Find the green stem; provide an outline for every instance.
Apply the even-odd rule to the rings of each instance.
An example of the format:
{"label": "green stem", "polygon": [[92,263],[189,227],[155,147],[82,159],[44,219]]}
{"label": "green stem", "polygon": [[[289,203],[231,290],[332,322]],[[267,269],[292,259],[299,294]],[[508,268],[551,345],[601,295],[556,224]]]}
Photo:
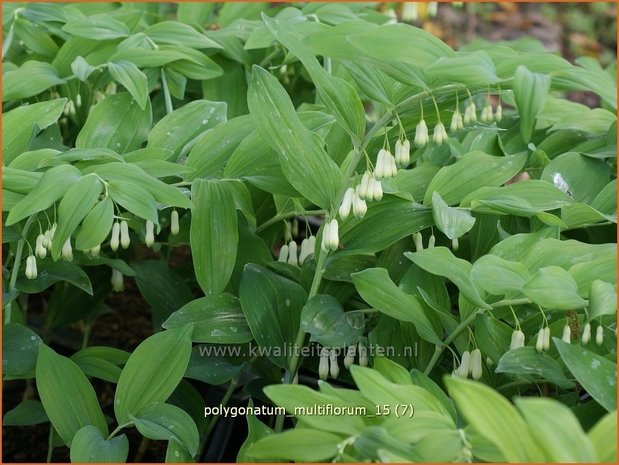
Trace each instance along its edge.
{"label": "green stem", "polygon": [[301,212],[295,211],[283,213],[275,216],[266,221],[256,228],[256,234],[279,222],[285,219],[296,216],[304,216],[321,215],[326,213],[326,210],[310,210]]}
{"label": "green stem", "polygon": [[520,298],[518,299],[511,299],[502,300],[498,302],[491,304],[492,309],[493,308],[497,308],[505,306],[530,304],[531,300],[527,298]]}
{"label": "green stem", "polygon": [[51,463],[53,451],[53,440],[54,428],[50,423],[50,429],[48,439],[48,448],[47,452],[46,463]]}
{"label": "green stem", "polygon": [[13,22],[12,22],[9,30],[4,41],[2,49],[2,59],[4,60],[12,44],[13,39],[14,35],[14,30],[15,18]]}
{"label": "green stem", "polygon": [[16,283],[19,271],[24,246],[25,242],[25,238],[30,227],[35,218],[34,216],[31,216],[25,224],[21,234],[21,238],[18,242],[9,285],[9,301],[5,308],[5,324],[10,323],[12,318],[12,304],[16,297],[13,295],[16,289]]}
{"label": "green stem", "polygon": [[475,319],[477,315],[482,313],[486,310],[482,309],[478,309],[461,322],[443,342],[441,345],[436,345],[434,353],[424,372],[426,376],[430,373],[438,361],[443,352],[445,348],[459,336],[461,332],[465,330],[472,324]]}
{"label": "green stem", "polygon": [[[232,395],[235,388],[236,388],[238,381],[235,377],[230,382],[230,383],[220,403],[221,406],[226,406]],[[215,415],[210,420],[205,433],[204,444],[206,444],[220,416],[221,415]]]}
{"label": "green stem", "polygon": [[169,114],[173,111],[172,101],[171,98],[168,85],[167,80],[164,69],[162,67],[161,72],[161,77],[162,85],[164,93],[164,97],[166,109],[166,113]]}
{"label": "green stem", "polygon": [[127,422],[127,423],[120,425],[114,430],[112,432],[108,437],[107,439],[108,441],[118,434],[121,430],[132,425],[133,423],[131,422]]}

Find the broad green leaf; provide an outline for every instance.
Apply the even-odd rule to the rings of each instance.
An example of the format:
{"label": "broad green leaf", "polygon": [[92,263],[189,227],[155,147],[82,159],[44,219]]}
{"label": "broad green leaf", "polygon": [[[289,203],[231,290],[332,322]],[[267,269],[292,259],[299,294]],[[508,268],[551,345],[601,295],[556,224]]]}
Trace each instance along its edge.
{"label": "broad green leaf", "polygon": [[130,265],[135,271],[135,280],[140,292],[146,301],[150,305],[152,313],[153,326],[158,328],[172,313],[182,307],[194,298],[190,288],[181,275],[174,269],[169,267],[166,261],[156,260],[137,260]]}
{"label": "broad green leaf", "polygon": [[199,441],[198,430],[193,420],[188,413],[178,407],[160,402],[155,402],[147,404],[143,407],[134,415],[130,416],[134,424],[140,433],[145,437],[156,440],[173,440],[177,441],[185,447],[191,456],[195,456],[199,445]]}
{"label": "broad green leaf", "polygon": [[[521,262],[532,272],[537,271],[539,268],[550,265],[556,265],[565,268],[569,268],[577,264],[606,258],[610,255],[615,256],[617,251],[617,247],[615,243],[597,244],[590,244],[571,239],[567,240],[560,240],[553,238],[543,238],[548,234],[542,234],[541,237],[537,234],[528,235],[527,242],[517,243],[513,240],[510,244],[509,240],[501,242],[505,244],[505,248],[510,247],[516,247],[522,250],[524,255],[517,258],[510,258]],[[503,255],[499,253],[496,255]]]}
{"label": "broad green leaf", "polygon": [[286,348],[294,344],[299,330],[301,310],[307,300],[306,291],[299,285],[260,266],[253,264],[247,264],[244,269],[240,285],[239,296],[242,308],[254,338],[259,346],[269,348],[268,356],[271,361],[281,367],[287,368],[288,358],[293,355]]}
{"label": "broad green leaf", "polygon": [[57,229],[52,242],[52,257],[56,260],[59,258],[62,247],[71,236],[79,224],[93,208],[103,188],[101,181],[97,176],[91,174],[83,177],[72,186],[68,190],[60,202],[58,208]]}
{"label": "broad green leaf", "polygon": [[580,345],[574,345],[566,343],[556,338],[552,338],[555,344],[563,361],[581,386],[587,391],[589,395],[608,411],[616,410],[617,372],[617,364],[588,350]]}
{"label": "broad green leaf", "polygon": [[183,55],[182,59],[171,62],[168,66],[168,68],[190,79],[199,80],[207,80],[219,77],[223,74],[222,68],[205,54],[197,50],[183,46],[173,45],[162,45],[159,49],[169,49],[175,52],[179,52]]}
{"label": "broad green leaf", "polygon": [[456,239],[461,237],[473,228],[476,220],[467,210],[449,207],[443,200],[438,192],[432,192],[432,210],[434,221],[438,229],[446,235],[450,239]]}
{"label": "broad green leaf", "polygon": [[441,57],[424,70],[427,76],[434,86],[438,86],[448,84],[459,83],[469,87],[480,86],[495,84],[500,80],[495,73],[494,65],[490,57],[487,52],[481,50],[473,52],[457,52],[456,56]]}
{"label": "broad green leaf", "polygon": [[115,19],[111,15],[105,14],[99,14],[91,16],[85,16],[71,20],[62,27],[62,30],[74,36],[101,41],[127,37],[130,33],[129,28],[123,23]]}
{"label": "broad green leaf", "polygon": [[216,386],[226,383],[238,376],[244,367],[244,363],[235,364],[226,358],[220,355],[218,351],[221,347],[213,345],[199,345],[193,347],[189,363],[184,377],[201,381]]}
{"label": "broad green leaf", "polygon": [[145,34],[156,43],[161,44],[183,45],[184,46],[198,49],[211,48],[222,48],[222,46],[200,33],[192,27],[182,23],[173,21],[163,21],[147,27],[143,32]]}
{"label": "broad green leaf", "polygon": [[573,229],[580,228],[601,223],[611,222],[616,223],[616,216],[605,215],[587,204],[583,203],[575,203],[570,205],[566,205],[561,208],[561,221],[565,224],[561,227]]}
{"label": "broad green leaf", "polygon": [[53,205],[57,200],[64,196],[67,191],[80,179],[81,175],[79,171],[71,165],[60,165],[60,166],[52,168],[45,172],[33,189],[10,211],[6,221],[7,226],[14,224],[33,214],[46,209]]}
{"label": "broad green leaf", "polygon": [[277,151],[284,174],[293,187],[311,202],[322,208],[331,208],[341,187],[341,175],[337,166],[327,155],[317,137],[302,125],[286,92],[276,78],[262,68],[254,66],[250,79],[250,86],[248,92],[248,104],[250,113],[263,140],[268,143]]}
{"label": "broad green leaf", "polygon": [[38,355],[39,345],[42,343],[40,337],[33,331],[27,327],[20,324],[10,323],[3,326],[2,349],[2,359],[3,375],[14,376],[27,375],[31,373],[35,368]]}
{"label": "broad green leaf", "polygon": [[71,64],[71,69],[74,75],[81,81],[86,81],[91,74],[97,70],[97,67],[92,66],[81,56],[77,56]]}
{"label": "broad green leaf", "polygon": [[82,356],[76,357],[70,357],[87,376],[96,378],[113,383],[117,383],[122,371],[120,367],[108,361],[98,357],[92,356]]}
{"label": "broad green leaf", "polygon": [[113,150],[118,153],[122,153],[138,149],[147,138],[152,122],[152,114],[149,100],[142,110],[129,93],[121,92],[107,97],[92,108],[84,125],[78,135],[75,144],[77,148],[100,148],[105,147]]}
{"label": "broad green leaf", "polygon": [[485,314],[477,314],[475,318],[475,336],[478,346],[482,353],[491,359],[495,363],[499,361],[505,352],[509,350],[511,338],[513,332],[513,328],[502,321],[497,319],[490,315]]}
{"label": "broad green leaf", "polygon": [[192,197],[195,207],[192,217],[190,236],[195,273],[197,280],[205,294],[216,294],[222,292],[225,288],[233,271],[236,258],[238,243],[237,215],[234,200],[230,192],[221,181],[213,180],[195,180],[192,185]]}
{"label": "broad green leaf", "polygon": [[58,46],[50,36],[43,28],[39,27],[39,24],[33,23],[22,17],[16,15],[14,21],[15,35],[24,43],[26,47],[35,52],[52,59],[58,51]]}
{"label": "broad green leaf", "polygon": [[338,446],[342,439],[340,436],[330,433],[310,429],[298,428],[293,430],[288,430],[282,433],[267,436],[250,445],[247,450],[247,454],[253,458],[259,459],[266,458],[278,458],[286,461],[309,462],[325,461],[335,456],[338,452]]}
{"label": "broad green leaf", "polygon": [[589,318],[594,319],[603,315],[616,315],[617,311],[617,293],[614,286],[610,283],[595,279],[591,284],[589,295],[590,305]]}
{"label": "broad green leaf", "polygon": [[581,308],[587,305],[588,302],[579,296],[577,284],[569,273],[563,269],[557,266],[547,266],[539,269],[524,285],[522,289],[523,293],[534,302],[544,307],[553,309],[566,310]]}
{"label": "broad green leaf", "polygon": [[85,426],[77,432],[71,445],[70,456],[72,463],[123,463],[127,461],[129,450],[129,442],[125,434],[108,439],[105,439],[100,430],[93,426]]}
{"label": "broad green leaf", "polygon": [[515,375],[522,375],[526,377],[533,376],[539,377],[552,383],[563,389],[569,389],[574,387],[574,383],[566,378],[560,365],[551,357],[545,352],[538,353],[534,347],[527,346],[508,351],[499,359],[495,371],[498,373],[505,373]]}
{"label": "broad green leaf", "polygon": [[208,3],[188,2],[186,3],[179,3],[177,9],[177,16],[178,20],[184,23],[195,25],[202,27],[207,23],[209,17],[215,6],[214,4]]}
{"label": "broad green leaf", "polygon": [[112,228],[114,217],[114,205],[112,199],[108,196],[101,200],[97,204],[85,217],[80,228],[75,237],[75,248],[78,250],[87,250],[101,244],[108,236]]}
{"label": "broad green leaf", "polygon": [[38,276],[32,280],[25,278],[25,276],[18,278],[16,288],[22,292],[33,293],[39,293],[58,282],[64,281],[75,286],[88,294],[92,295],[93,291],[89,277],[81,267],[72,262],[62,261],[55,262],[50,258],[42,260],[37,260]]}
{"label": "broad green leaf", "polygon": [[516,398],[515,403],[527,422],[533,435],[538,439],[538,443],[545,453],[547,461],[559,463],[586,462],[597,462],[597,456],[593,445],[583,430],[578,420],[569,408],[555,400],[538,398]]}
{"label": "broad green leaf", "polygon": [[122,61],[118,62],[109,62],[107,68],[113,79],[123,85],[135,100],[142,110],[145,110],[148,97],[148,82],[145,74],[141,71],[133,63],[126,61]]}
{"label": "broad green leaf", "polygon": [[[595,448],[598,455],[597,459],[602,462],[613,463],[617,462],[617,443],[616,439],[617,435],[617,412],[615,411],[605,415],[602,419],[598,421],[594,427],[588,433],[589,438]],[[616,438],[610,440],[608,438]]]}
{"label": "broad green leaf", "polygon": [[592,283],[596,280],[604,281],[607,283],[617,283],[617,261],[616,256],[609,255],[589,261],[578,263],[568,269],[569,274],[573,277],[577,284],[579,294],[584,298],[589,298]]}
{"label": "broad green leaf", "polygon": [[52,424],[62,439],[67,445],[71,446],[74,436],[85,426],[93,426],[102,435],[107,436],[108,429],[95,392],[86,377],[74,362],[69,359],[58,354],[44,344],[40,344],[36,370],[36,385],[41,401]]}
{"label": "broad green leaf", "polygon": [[115,395],[114,408],[116,418],[119,424],[123,424],[129,421],[129,415],[138,413],[143,407],[152,402],[164,402],[169,397],[183,377],[191,354],[191,337],[192,325],[164,331],[151,336],[142,342],[131,355],[125,366],[119,379]]}
{"label": "broad green leaf", "polygon": [[166,451],[165,463],[195,463],[195,461],[189,453],[186,448],[177,441],[173,439],[168,441],[168,446]]}
{"label": "broad green leaf", "polygon": [[[43,173],[31,171],[37,168],[38,162],[33,166],[11,167],[3,167],[2,174],[2,186],[5,190],[21,194],[26,194],[30,192],[41,178]],[[21,155],[28,155],[39,151],[27,152]],[[22,156],[15,158],[14,162],[20,158]]]}
{"label": "broad green leaf", "polygon": [[[610,170],[608,164],[603,161],[590,158],[575,152],[568,152],[557,157],[550,162],[544,169],[540,179],[551,183],[559,189],[567,193],[579,202],[590,203],[594,200],[596,196],[610,181]],[[583,177],[583,173],[588,174]]]}
{"label": "broad green leaf", "polygon": [[273,385],[265,388],[264,391],[268,398],[277,406],[284,407],[290,415],[297,415],[297,418],[303,421],[304,425],[320,430],[335,433],[342,433],[350,435],[355,435],[360,433],[364,427],[364,423],[361,417],[350,415],[338,415],[328,414],[308,415],[298,414],[299,409],[315,409],[319,406],[332,405],[340,407],[355,407],[354,402],[346,402],[316,391],[306,386],[296,385]]}
{"label": "broad green leaf", "polygon": [[405,256],[419,266],[430,273],[445,277],[454,283],[459,289],[462,294],[472,303],[479,307],[488,309],[490,307],[483,299],[477,287],[471,278],[472,265],[465,260],[455,257],[451,251],[444,247],[435,247],[431,249],[426,249],[413,253],[406,251]]}
{"label": "broad green leaf", "polygon": [[188,152],[197,137],[206,131],[226,121],[226,104],[222,102],[211,102],[204,100],[195,100],[177,109],[160,120],[149,133],[148,138],[147,148],[155,148],[173,150],[173,155],[169,160],[175,160],[182,154]]}
{"label": "broad green leaf", "polygon": [[493,389],[480,383],[466,380],[445,377],[445,381],[450,395],[461,413],[469,423],[480,434],[497,446],[507,461],[512,462],[543,462],[545,458],[543,452],[537,444],[531,431],[522,417],[512,404]]}
{"label": "broad green leaf", "polygon": [[[616,121],[616,114],[602,108],[595,108],[593,109],[588,109],[584,112],[566,114],[561,120],[552,126],[551,131],[558,131],[565,130],[580,131],[595,135],[602,135],[606,133]],[[609,156],[613,156],[612,151]]]}
{"label": "broad green leaf", "polygon": [[2,77],[3,81],[2,100],[4,102],[11,100],[20,100],[35,96],[48,89],[54,86],[63,84],[64,80],[59,77],[55,68],[48,63],[35,61],[26,61],[23,65],[12,70],[5,71]]}
{"label": "broad green leaf", "polygon": [[424,199],[424,205],[431,205],[433,191],[437,191],[448,205],[458,204],[470,193],[484,186],[495,187],[500,186],[520,172],[526,161],[527,157],[526,153],[518,155],[499,157],[486,154],[482,152],[475,151],[464,155],[453,164],[442,168],[431,181],[427,189]]}
{"label": "broad green leaf", "polygon": [[301,315],[301,329],[311,335],[311,341],[315,341],[326,347],[344,347],[356,344],[363,333],[364,325],[364,317],[360,314],[353,314],[345,313],[342,307],[338,301],[330,295],[323,294],[319,294],[312,297],[304,306]]}
{"label": "broad green leaf", "polygon": [[461,206],[465,207],[470,206],[472,202],[476,201],[500,199],[510,195],[526,201],[529,206],[537,211],[544,211],[557,209],[574,201],[571,197],[551,183],[540,180],[524,180],[501,187],[483,187],[467,195],[461,202]]}
{"label": "broad green leaf", "polygon": [[[254,443],[260,439],[269,435],[273,434],[273,430],[261,421],[253,414],[247,414],[246,416],[248,433],[247,437],[238,452],[237,459],[236,458],[237,463],[244,463],[255,462],[258,460],[247,453],[247,449]],[[248,407],[253,407],[254,405],[252,400],[250,398]],[[270,462],[273,460],[266,459],[261,460]]]}
{"label": "broad green leaf", "polygon": [[440,338],[438,329],[425,313],[425,309],[415,296],[407,294],[395,285],[384,268],[371,268],[351,275],[354,284],[361,297],[373,307],[383,313],[399,320],[412,322],[422,338],[434,343],[440,343]]}
{"label": "broad green leaf", "polygon": [[3,417],[2,426],[29,426],[49,422],[49,419],[45,411],[41,402],[37,400],[27,399],[19,404],[14,408],[6,412]]}
{"label": "broad green leaf", "polygon": [[113,201],[120,205],[132,213],[140,217],[150,221],[155,224],[159,224],[157,209],[157,204],[153,195],[139,184],[132,183],[118,180],[108,181],[108,192]]}
{"label": "broad green leaf", "polygon": [[550,76],[544,74],[532,73],[524,66],[518,66],[514,76],[514,96],[520,119],[520,130],[524,140],[526,143],[530,142],[537,115],[541,112],[544,107],[545,100],[548,95],[551,81]]}
{"label": "broad green leaf", "polygon": [[605,214],[610,215],[616,215],[617,209],[617,201],[616,197],[617,187],[617,183],[616,178],[609,183],[600,191],[592,202],[591,205],[593,208]]}
{"label": "broad green leaf", "polygon": [[67,101],[65,98],[20,106],[2,115],[2,149],[3,163],[8,164],[15,158],[22,153],[27,150],[32,137],[37,133],[47,128],[56,122],[61,115]]}
{"label": "broad green leaf", "polygon": [[184,325],[188,323],[193,323],[192,341],[199,343],[220,343],[224,344],[237,343],[244,343],[254,340],[252,336],[238,299],[230,294],[213,294],[191,301],[173,313],[162,325],[165,329],[170,329]]}
{"label": "broad green leaf", "polygon": [[483,256],[473,264],[471,272],[471,278],[475,284],[490,294],[497,295],[503,295],[518,292],[520,292],[524,284],[530,277],[528,270],[521,263],[505,260],[495,255],[488,254]]}

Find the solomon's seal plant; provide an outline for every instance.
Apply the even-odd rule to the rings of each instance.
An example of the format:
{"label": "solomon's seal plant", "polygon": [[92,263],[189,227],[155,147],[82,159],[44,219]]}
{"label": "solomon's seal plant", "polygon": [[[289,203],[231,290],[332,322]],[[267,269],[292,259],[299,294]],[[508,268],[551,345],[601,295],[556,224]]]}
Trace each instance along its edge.
{"label": "solomon's seal plant", "polygon": [[[243,461],[530,462],[616,461],[616,86],[614,65],[606,69],[589,57],[571,63],[533,41],[496,44],[478,41],[456,51],[425,30],[397,23],[368,4],[245,5],[232,3],[12,4],[3,5],[3,379],[22,399],[5,403],[4,427],[46,428],[50,458],[61,448],[76,462],[140,460],[150,441],[164,441],[166,462],[201,461],[217,446]],[[130,293],[149,314],[153,334],[136,342],[138,347],[92,345],[100,315],[112,306],[122,326],[127,309],[113,306]],[[219,388],[221,404],[277,405],[290,415],[246,416],[248,434],[240,449],[218,442],[231,419],[203,412]],[[327,405],[358,408],[355,415],[303,416],[297,408]],[[600,104],[593,108],[568,100],[575,90],[595,94]]]}

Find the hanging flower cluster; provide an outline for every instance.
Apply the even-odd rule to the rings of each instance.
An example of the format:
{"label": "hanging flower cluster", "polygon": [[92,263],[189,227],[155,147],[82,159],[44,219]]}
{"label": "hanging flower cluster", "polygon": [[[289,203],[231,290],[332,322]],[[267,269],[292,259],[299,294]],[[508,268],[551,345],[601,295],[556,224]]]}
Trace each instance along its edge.
{"label": "hanging flower cluster", "polygon": [[477,348],[470,352],[465,350],[462,355],[459,367],[453,371],[452,376],[460,378],[467,378],[470,374],[472,379],[477,380],[481,379],[483,373],[482,358],[481,351]]}
{"label": "hanging flower cluster", "polygon": [[284,244],[280,249],[278,260],[280,262],[287,263],[294,266],[301,266],[310,255],[314,253],[315,245],[315,236],[311,236],[304,239],[301,244],[300,251],[298,249],[297,243],[292,240],[287,244]]}
{"label": "hanging flower cluster", "polygon": [[[318,374],[321,380],[326,380],[329,376],[334,379],[338,377],[340,370],[338,360],[339,349],[330,349],[326,347],[322,347],[320,354]],[[356,355],[358,354],[359,364],[361,366],[368,366],[367,348],[361,340],[358,344],[349,345],[346,349],[346,354],[343,360],[344,367],[348,369],[354,364]]]}

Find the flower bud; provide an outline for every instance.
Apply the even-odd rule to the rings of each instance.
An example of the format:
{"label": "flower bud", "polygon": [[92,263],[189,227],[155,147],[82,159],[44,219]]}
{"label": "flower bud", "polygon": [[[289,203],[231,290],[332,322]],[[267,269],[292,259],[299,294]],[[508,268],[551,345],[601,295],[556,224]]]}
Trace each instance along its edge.
{"label": "flower bud", "polygon": [[476,122],[477,121],[476,108],[475,104],[471,101],[467,106],[465,109],[465,113],[463,121],[464,124],[468,124],[472,122]]}
{"label": "flower bud", "polygon": [[470,367],[471,375],[474,380],[478,380],[482,377],[483,371],[482,362],[482,358],[481,353],[479,349],[474,349],[471,353],[471,362]]}
{"label": "flower bud", "polygon": [[99,257],[100,250],[101,248],[101,244],[99,244],[89,250],[90,255],[91,255],[96,258],[97,257]]}
{"label": "flower bud", "polygon": [[319,369],[318,369],[320,380],[326,380],[329,374],[329,351],[327,348],[323,347],[321,351],[319,363]]}
{"label": "flower bud", "polygon": [[155,240],[154,231],[154,224],[152,221],[148,220],[147,219],[145,227],[146,231],[145,236],[145,245],[149,247],[153,245]]}
{"label": "flower bud", "polygon": [[460,365],[458,369],[458,376],[461,378],[467,378],[470,370],[471,356],[472,355],[468,352],[470,351],[465,351],[462,355],[461,361]]}
{"label": "flower bud", "polygon": [[500,122],[502,119],[502,107],[500,103],[499,103],[496,108],[495,113],[495,121]]}
{"label": "flower bud", "polygon": [[35,252],[36,256],[42,259],[46,257],[47,253],[47,249],[45,248],[44,243],[46,239],[44,234],[39,234],[36,239]]}
{"label": "flower bud", "polygon": [[70,240],[70,238],[68,238],[64,244],[61,251],[61,255],[64,260],[68,261],[72,261],[73,259],[72,248]]}
{"label": "flower bud", "polygon": [[350,213],[353,202],[353,195],[355,195],[355,190],[350,186],[345,192],[340,206],[338,212],[342,220],[346,220]]}
{"label": "flower bud", "polygon": [[313,249],[311,246],[311,240],[310,238],[306,238],[302,240],[299,257],[299,265],[303,264],[307,257],[313,253]]}
{"label": "flower bud", "polygon": [[114,82],[110,82],[107,86],[105,90],[105,93],[108,95],[112,95],[116,93],[116,88],[117,90],[116,83]]}
{"label": "flower bud", "polygon": [[325,223],[323,227],[321,246],[321,250],[326,253],[330,248],[330,223]]}
{"label": "flower bud", "polygon": [[547,327],[545,328],[544,329],[544,335],[543,348],[544,350],[548,350],[550,347],[550,336],[551,334],[550,329],[551,328]]}
{"label": "flower bud", "polygon": [[367,349],[364,343],[360,342],[358,343],[359,365],[364,367],[368,366],[369,362],[368,358]]}
{"label": "flower bud", "polygon": [[457,251],[459,248],[459,242],[458,238],[454,238],[453,240],[452,238],[452,250]]}
{"label": "flower bud", "polygon": [[603,327],[600,325],[599,325],[596,330],[596,344],[600,346],[603,344],[604,336]]}
{"label": "flower bud", "polygon": [[287,263],[294,266],[298,266],[298,250],[296,242],[292,241],[291,241],[288,246],[288,258]]}
{"label": "flower bud", "polygon": [[454,132],[458,130],[463,128],[463,123],[462,116],[458,109],[457,108],[452,117],[450,125],[450,131]]}
{"label": "flower bud", "polygon": [[402,6],[402,20],[406,22],[415,22],[418,18],[418,7],[417,2],[404,2]]}
{"label": "flower bud", "polygon": [[170,220],[170,226],[171,234],[173,235],[177,235],[180,231],[179,219],[179,215],[177,210],[172,210]]}
{"label": "flower bud", "polygon": [[490,366],[488,367],[495,365],[494,359],[493,361],[488,355],[486,358],[486,365]]}
{"label": "flower bud", "polygon": [[384,177],[385,173],[385,157],[384,155],[386,151],[385,149],[381,149],[378,154],[377,156],[376,163],[373,173],[374,178],[377,179],[381,179]]}
{"label": "flower bud", "polygon": [[334,348],[330,352],[329,358],[330,364],[330,376],[334,379],[338,377],[339,373],[339,368],[338,361],[337,352]]}
{"label": "flower bud", "polygon": [[115,292],[120,292],[124,291],[124,278],[123,274],[119,271],[115,269],[112,269],[112,273],[111,280],[112,290]]}
{"label": "flower bud", "polygon": [[540,328],[538,332],[535,349],[536,347],[537,352],[541,353],[544,349],[544,342],[545,338],[544,333],[544,328]]}
{"label": "flower bud", "polygon": [[437,15],[438,13],[438,2],[428,2],[427,5],[427,12],[429,17],[433,17]]}
{"label": "flower bud", "polygon": [[111,235],[110,244],[110,248],[114,251],[115,251],[119,248],[120,242],[119,237],[120,239],[120,225],[117,221],[113,225]]}
{"label": "flower bud", "polygon": [[37,270],[36,259],[34,255],[29,255],[26,260],[26,264],[25,273],[26,278],[31,280],[36,278],[37,276]]}
{"label": "flower bud", "polygon": [[284,244],[280,249],[279,253],[278,262],[287,262],[288,260],[289,249],[288,245]]}
{"label": "flower bud", "polygon": [[364,200],[355,192],[353,196],[353,215],[357,218],[363,218],[367,211],[367,205],[365,200]]}
{"label": "flower bud", "polygon": [[361,183],[357,186],[357,191],[360,197],[365,200],[373,200],[372,187],[373,186],[372,181],[374,180],[370,172],[366,171],[362,177]]}
{"label": "flower bud", "polygon": [[337,220],[336,219],[332,219],[330,225],[331,223],[330,232],[329,230],[330,238],[330,246],[331,250],[337,250],[337,249],[339,245],[339,225]]}
{"label": "flower bud", "polygon": [[408,139],[403,140],[405,141],[397,140],[395,146],[395,161],[397,165],[401,167],[407,167],[410,161],[410,143]]}
{"label": "flower bud", "polygon": [[434,248],[435,244],[435,236],[432,234],[429,239],[428,244],[428,249],[430,249]]}
{"label": "flower bud", "polygon": [[587,344],[590,340],[591,336],[591,327],[590,323],[586,323],[583,329],[582,338],[582,342],[583,344]]}
{"label": "flower bud", "polygon": [[427,144],[429,140],[428,131],[427,125],[423,119],[417,124],[415,136],[414,142],[417,147],[421,147]]}
{"label": "flower bud", "polygon": [[355,345],[350,345],[352,346],[348,346],[346,355],[343,362],[346,369],[349,369],[354,363],[356,352],[357,346]]}
{"label": "flower bud", "polygon": [[373,179],[369,182],[371,182],[372,194],[372,199],[376,201],[380,201],[382,199],[383,195],[383,191],[381,182],[376,180],[377,179]]}
{"label": "flower bud", "polygon": [[570,324],[566,324],[563,329],[562,340],[567,343],[571,343],[571,329],[569,325]]}
{"label": "flower bud", "polygon": [[312,235],[312,236],[309,237],[309,243],[308,248],[310,252],[310,254],[314,253],[316,240],[316,237]]}
{"label": "flower bud", "polygon": [[127,221],[123,220],[120,223],[120,243],[122,247],[122,248],[126,249],[129,247],[130,243],[130,237],[129,232],[128,225]]}
{"label": "flower bud", "polygon": [[77,108],[79,108],[83,105],[82,104],[81,94],[77,94],[75,103]]}
{"label": "flower bud", "polygon": [[442,122],[438,122],[434,129],[433,136],[433,141],[439,145],[440,145],[448,140],[448,136],[446,132],[445,127]]}
{"label": "flower bud", "polygon": [[423,237],[420,232],[416,232],[418,233],[413,234],[414,243],[415,245],[416,251],[420,251],[423,250],[424,246],[423,245]]}
{"label": "flower bud", "polygon": [[481,121],[487,123],[489,123],[493,121],[493,113],[492,106],[488,103],[483,107],[481,115]]}
{"label": "flower bud", "polygon": [[299,223],[297,219],[295,217],[292,221],[291,226],[291,231],[292,237],[298,237],[299,233]]}
{"label": "flower bud", "polygon": [[525,338],[525,336],[523,332],[519,330],[515,330],[512,334],[511,342],[510,346],[510,350],[516,349],[524,346]]}

